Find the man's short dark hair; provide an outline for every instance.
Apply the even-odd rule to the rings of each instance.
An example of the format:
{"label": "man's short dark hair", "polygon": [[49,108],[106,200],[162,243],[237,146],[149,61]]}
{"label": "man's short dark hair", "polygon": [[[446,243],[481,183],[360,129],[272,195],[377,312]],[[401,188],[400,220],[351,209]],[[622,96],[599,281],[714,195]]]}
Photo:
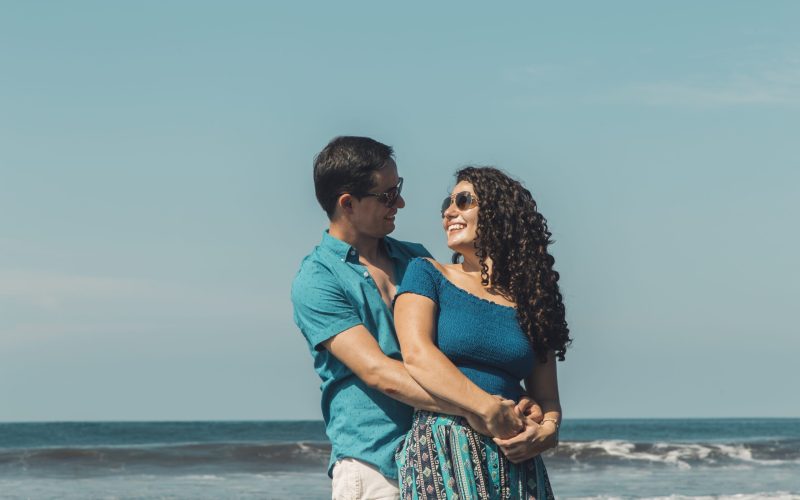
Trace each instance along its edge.
{"label": "man's short dark hair", "polygon": [[334,215],[337,201],[340,195],[346,193],[351,193],[355,195],[367,193],[373,186],[373,172],[383,168],[388,160],[394,157],[393,148],[367,137],[339,136],[330,141],[327,146],[314,158],[314,181],[317,200],[330,218]]}

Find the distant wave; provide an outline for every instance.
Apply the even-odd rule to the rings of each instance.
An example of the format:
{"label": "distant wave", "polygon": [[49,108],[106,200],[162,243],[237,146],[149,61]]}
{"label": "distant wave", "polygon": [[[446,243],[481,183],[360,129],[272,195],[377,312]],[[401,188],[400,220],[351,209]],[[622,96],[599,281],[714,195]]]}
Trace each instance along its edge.
{"label": "distant wave", "polygon": [[270,470],[287,470],[312,467],[316,469],[325,468],[330,454],[329,443],[309,442],[296,442],[283,444],[212,443],[157,446],[71,447],[0,450],[0,472],[84,473],[99,472],[153,472],[180,469],[198,470],[203,469],[255,472]]}
{"label": "distant wave", "polygon": [[[222,472],[260,472],[286,470],[325,470],[330,453],[330,444],[323,442],[302,442],[280,444],[246,443],[214,443],[120,446],[29,448],[0,449],[0,474],[25,472],[29,473],[56,474],[158,473],[180,471],[199,474]],[[546,461],[550,467],[568,466],[578,464],[585,466],[669,466],[687,469],[696,466],[774,466],[800,464],[800,439],[727,444],[715,443],[637,443],[620,440],[570,441],[561,443],[557,448],[546,453]]]}
{"label": "distant wave", "polygon": [[600,440],[580,442],[563,442],[549,455],[557,460],[568,460],[589,465],[619,464],[628,463],[639,465],[646,463],[673,465],[682,468],[690,468],[694,465],[722,466],[748,464],[765,466],[800,463],[800,439],[726,444],[718,443],[636,443],[620,440]]}

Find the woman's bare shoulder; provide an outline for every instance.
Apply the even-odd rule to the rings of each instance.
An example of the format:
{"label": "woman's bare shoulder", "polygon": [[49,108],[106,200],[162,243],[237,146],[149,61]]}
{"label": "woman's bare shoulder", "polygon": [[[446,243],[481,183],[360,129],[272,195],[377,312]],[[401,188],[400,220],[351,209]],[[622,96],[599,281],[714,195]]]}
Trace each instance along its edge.
{"label": "woman's bare shoulder", "polygon": [[460,267],[460,264],[444,264],[433,259],[434,258],[424,257],[424,259],[433,265],[442,275],[450,280]]}
{"label": "woman's bare shoulder", "polygon": [[438,270],[442,273],[445,273],[447,269],[445,268],[448,267],[444,265],[434,259],[430,257],[422,257],[422,258],[430,263]]}

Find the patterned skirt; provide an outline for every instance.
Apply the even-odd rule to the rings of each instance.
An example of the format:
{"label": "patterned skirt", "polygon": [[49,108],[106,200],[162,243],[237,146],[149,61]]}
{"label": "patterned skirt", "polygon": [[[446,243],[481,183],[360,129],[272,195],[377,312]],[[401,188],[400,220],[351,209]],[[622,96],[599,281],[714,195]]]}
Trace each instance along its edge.
{"label": "patterned skirt", "polygon": [[400,498],[404,500],[433,499],[463,500],[472,499],[554,499],[553,494],[544,464],[540,456],[519,464],[513,464],[504,456],[492,439],[475,432],[463,418],[418,410],[414,414],[413,425],[395,456],[399,471]]}

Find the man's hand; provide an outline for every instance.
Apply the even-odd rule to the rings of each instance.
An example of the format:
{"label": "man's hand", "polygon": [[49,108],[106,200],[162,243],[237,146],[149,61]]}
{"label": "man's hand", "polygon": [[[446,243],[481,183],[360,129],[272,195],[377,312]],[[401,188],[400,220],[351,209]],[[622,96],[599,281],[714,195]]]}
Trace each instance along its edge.
{"label": "man's hand", "polygon": [[519,413],[513,400],[504,399],[498,396],[494,396],[489,407],[484,411],[480,415],[483,425],[488,431],[488,435],[496,437],[509,438],[515,436],[523,430],[525,425]]}
{"label": "man's hand", "polygon": [[526,395],[523,395],[517,404],[517,408],[521,415],[529,418],[537,423],[541,423],[544,415],[540,406],[533,399]]}
{"label": "man's hand", "polygon": [[483,436],[493,437],[486,426],[481,418],[477,415],[471,412],[467,412],[464,417],[467,422],[471,428],[480,434],[485,435]]}
{"label": "man's hand", "polygon": [[[469,425],[471,427],[480,434],[490,437],[494,437],[487,426],[486,422],[477,414],[468,412],[464,417]],[[513,402],[497,394],[491,395],[501,404],[507,406]],[[514,414],[519,418],[523,418],[523,412],[519,404],[513,409]]]}
{"label": "man's hand", "polygon": [[549,449],[554,447],[557,443],[557,429],[554,422],[548,421],[541,425],[533,420],[525,417],[525,428],[520,434],[508,439],[493,438],[494,442],[499,446],[501,450],[512,463],[520,463],[532,458]]}

